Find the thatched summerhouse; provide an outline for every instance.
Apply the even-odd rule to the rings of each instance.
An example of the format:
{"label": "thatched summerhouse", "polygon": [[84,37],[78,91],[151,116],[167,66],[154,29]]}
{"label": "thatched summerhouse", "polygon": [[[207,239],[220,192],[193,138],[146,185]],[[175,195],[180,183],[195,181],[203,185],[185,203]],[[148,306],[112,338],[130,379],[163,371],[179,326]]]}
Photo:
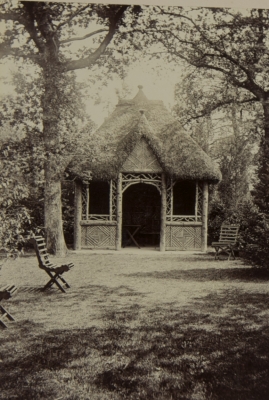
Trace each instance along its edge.
{"label": "thatched summerhouse", "polygon": [[168,250],[207,250],[208,184],[219,182],[220,172],[210,158],[182,128],[164,106],[162,101],[154,101],[148,100],[139,85],[139,93],[131,100],[121,100],[115,110],[95,133],[98,158],[91,163],[82,160],[81,164],[77,166],[77,176],[83,176],[83,172],[91,170],[92,180],[88,181],[82,178],[76,180],[75,212],[75,249],[86,248],[120,249],[126,245],[159,247],[161,251]]}

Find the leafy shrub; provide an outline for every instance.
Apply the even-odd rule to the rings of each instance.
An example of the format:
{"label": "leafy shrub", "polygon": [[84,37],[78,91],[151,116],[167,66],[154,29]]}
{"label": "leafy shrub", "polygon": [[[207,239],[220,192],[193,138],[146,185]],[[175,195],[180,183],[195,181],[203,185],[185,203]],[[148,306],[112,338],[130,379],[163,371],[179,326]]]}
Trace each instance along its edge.
{"label": "leafy shrub", "polygon": [[73,242],[74,220],[74,183],[71,181],[64,181],[62,184],[62,211],[63,227],[65,240],[68,245],[71,245]]}
{"label": "leafy shrub", "polygon": [[248,260],[252,262],[254,265],[267,268],[269,267],[269,260],[268,256],[269,250],[269,223],[268,216],[260,211],[258,207],[249,201],[250,202],[246,202],[239,208],[237,217],[240,224],[240,243],[243,250],[243,257]]}
{"label": "leafy shrub", "polygon": [[24,207],[18,207],[18,208],[11,210],[2,209],[0,212],[0,250],[9,253],[19,253],[22,249],[24,241],[25,227],[30,225],[30,216],[28,210]]}
{"label": "leafy shrub", "polygon": [[225,208],[222,202],[216,198],[211,200],[210,205],[208,220],[208,241],[210,245],[213,241],[217,241],[219,237],[221,226],[226,216]]}
{"label": "leafy shrub", "polygon": [[222,202],[217,199],[212,199],[209,212],[208,230],[209,244],[213,241],[218,241],[221,226],[223,222],[240,225],[239,238],[239,248],[243,257],[254,265],[266,268],[269,268],[269,221],[268,216],[260,211],[258,207],[250,200],[241,204],[235,209],[226,210]]}

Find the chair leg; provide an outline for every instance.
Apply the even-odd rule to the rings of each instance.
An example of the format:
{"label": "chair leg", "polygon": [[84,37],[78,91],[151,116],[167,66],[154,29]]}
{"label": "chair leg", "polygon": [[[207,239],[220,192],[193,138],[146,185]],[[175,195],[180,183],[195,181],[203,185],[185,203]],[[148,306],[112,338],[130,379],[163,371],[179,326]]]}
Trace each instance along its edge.
{"label": "chair leg", "polygon": [[1,305],[0,306],[0,310],[2,314],[1,318],[0,319],[0,326],[4,327],[2,328],[7,328],[7,325],[4,323],[3,318],[7,317],[10,321],[15,321],[14,317]]}
{"label": "chair leg", "polygon": [[67,282],[62,276],[63,275],[59,275],[59,277],[63,283],[64,283],[67,288],[70,288],[70,286]]}
{"label": "chair leg", "polygon": [[57,279],[59,276],[60,275],[55,273],[55,275],[49,271],[44,271],[49,275],[51,279],[48,282],[44,287],[43,290],[45,290],[50,287],[54,284],[56,284],[60,290],[64,293],[66,293],[64,289],[61,285],[57,280]]}
{"label": "chair leg", "polygon": [[5,309],[2,305],[0,305],[0,309],[3,315],[4,313],[8,319],[12,321],[15,321],[14,317],[6,310]]}
{"label": "chair leg", "polygon": [[2,319],[0,319],[0,326],[5,329],[6,328],[8,328],[6,324],[4,323]]}

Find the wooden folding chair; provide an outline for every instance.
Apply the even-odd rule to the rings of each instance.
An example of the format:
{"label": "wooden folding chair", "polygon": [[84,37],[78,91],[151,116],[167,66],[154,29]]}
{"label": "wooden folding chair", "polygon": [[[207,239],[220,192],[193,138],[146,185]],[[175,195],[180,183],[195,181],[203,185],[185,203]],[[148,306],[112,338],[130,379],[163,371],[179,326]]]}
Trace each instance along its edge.
{"label": "wooden folding chair", "polygon": [[[0,302],[3,300],[7,300],[17,291],[17,287],[14,285],[8,285],[1,288],[0,289]],[[14,317],[0,304],[0,311],[2,315],[0,315],[0,325],[2,328],[6,328],[9,327],[5,324],[4,319],[5,318],[9,319],[11,321],[15,321]]]}
{"label": "wooden folding chair", "polygon": [[49,260],[49,255],[47,251],[46,246],[45,239],[41,236],[37,236],[30,238],[30,242],[34,245],[34,247],[37,257],[39,265],[38,267],[42,269],[49,275],[50,279],[47,284],[43,287],[44,290],[50,288],[55,283],[62,292],[66,293],[66,292],[60,281],[64,284],[65,288],[70,288],[70,286],[67,282],[63,277],[63,273],[68,271],[75,265],[72,263],[64,264],[59,266],[52,264]]}
{"label": "wooden folding chair", "polygon": [[234,251],[237,248],[239,225],[232,224],[234,225],[223,224],[221,227],[220,235],[219,240],[218,242],[214,242],[210,245],[215,248],[216,253],[215,254],[215,260],[220,259],[219,257],[220,253],[224,253],[228,254],[228,261],[232,255],[235,260],[235,256]]}

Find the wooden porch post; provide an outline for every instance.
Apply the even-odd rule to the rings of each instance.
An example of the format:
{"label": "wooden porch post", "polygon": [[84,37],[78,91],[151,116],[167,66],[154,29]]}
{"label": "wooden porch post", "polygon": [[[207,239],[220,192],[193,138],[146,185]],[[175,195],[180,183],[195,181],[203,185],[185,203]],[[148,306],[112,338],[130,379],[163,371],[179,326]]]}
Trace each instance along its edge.
{"label": "wooden porch post", "polygon": [[86,220],[90,219],[89,218],[89,214],[90,200],[90,196],[89,183],[87,183],[86,186]]}
{"label": "wooden porch post", "polygon": [[121,173],[119,173],[117,181],[117,222],[116,241],[116,250],[120,250],[121,249],[122,235],[122,177]]}
{"label": "wooden porch post", "polygon": [[207,242],[208,222],[208,184],[209,183],[205,182],[203,184],[203,192],[202,219],[202,251],[206,251],[207,249]]}
{"label": "wooden porch post", "polygon": [[82,192],[81,183],[77,181],[75,181],[75,187],[74,208],[74,249],[76,250],[80,250],[81,248],[81,227],[80,223],[82,218]]}
{"label": "wooden porch post", "polygon": [[166,174],[162,173],[162,177],[161,196],[161,213],[160,240],[160,251],[165,251],[165,242],[166,214],[166,201],[167,195],[166,184],[165,175]]}

